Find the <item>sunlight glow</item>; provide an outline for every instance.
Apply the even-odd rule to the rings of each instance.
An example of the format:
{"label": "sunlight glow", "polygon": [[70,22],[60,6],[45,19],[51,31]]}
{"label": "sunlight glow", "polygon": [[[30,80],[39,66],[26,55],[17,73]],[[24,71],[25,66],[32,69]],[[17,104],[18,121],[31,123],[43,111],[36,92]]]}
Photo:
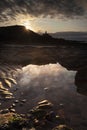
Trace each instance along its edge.
{"label": "sunlight glow", "polygon": [[26,30],[30,30],[28,29],[32,30],[32,29],[31,25],[29,21],[26,21],[22,24],[25,26]]}

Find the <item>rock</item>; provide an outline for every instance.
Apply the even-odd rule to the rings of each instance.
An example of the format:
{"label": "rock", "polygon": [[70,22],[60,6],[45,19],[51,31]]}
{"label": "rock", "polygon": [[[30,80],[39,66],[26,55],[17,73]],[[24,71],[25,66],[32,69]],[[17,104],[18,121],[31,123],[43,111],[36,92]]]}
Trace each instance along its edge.
{"label": "rock", "polygon": [[14,84],[17,84],[16,80],[12,78],[8,78],[9,81]]}
{"label": "rock", "polygon": [[0,125],[0,130],[8,130],[8,126],[9,128],[8,124],[3,124],[5,125]]}
{"label": "rock", "polygon": [[55,121],[59,124],[65,124],[65,119],[57,115],[56,116],[56,120]]}
{"label": "rock", "polygon": [[15,109],[10,109],[10,113],[11,112],[15,113]]}
{"label": "rock", "polygon": [[62,104],[59,104],[59,108],[64,108],[64,104],[60,103]]}
{"label": "rock", "polygon": [[44,87],[44,91],[46,91],[46,92],[50,89],[46,87],[45,89]]}
{"label": "rock", "polygon": [[25,114],[20,114],[20,117],[25,118],[26,117]]}
{"label": "rock", "polygon": [[27,116],[26,114],[27,118],[31,119],[32,118],[32,114],[27,114]]}
{"label": "rock", "polygon": [[1,90],[0,88],[0,95],[3,97],[8,97],[13,95],[13,94],[6,90]]}
{"label": "rock", "polygon": [[57,126],[51,130],[74,130],[65,125],[60,125],[58,126]]}
{"label": "rock", "polygon": [[[13,118],[13,113],[7,112],[9,113],[1,114],[0,115],[0,130],[11,130],[9,127],[9,123]],[[7,128],[7,126],[8,126],[8,127]],[[13,129],[12,128],[12,130],[13,130]]]}
{"label": "rock", "polygon": [[13,102],[12,107],[15,107],[17,105],[14,103]]}
{"label": "rock", "polygon": [[9,110],[13,108],[13,106],[11,106],[10,105]]}
{"label": "rock", "polygon": [[[53,104],[51,103],[47,100],[44,100],[40,102],[39,101],[38,106],[34,107],[33,109],[29,111],[29,114],[33,115],[31,116],[39,120],[43,120],[44,117],[44,120],[47,114],[48,114],[51,109],[52,107],[53,109]],[[52,114],[54,113],[49,113]],[[51,114],[51,116],[52,116],[52,115]]]}
{"label": "rock", "polygon": [[4,109],[3,111],[2,109],[0,113],[2,114],[5,114],[9,112],[9,109]]}
{"label": "rock", "polygon": [[24,99],[20,101],[23,103],[27,102],[26,101],[26,99]]}
{"label": "rock", "polygon": [[38,102],[38,105],[47,104],[50,102],[47,100],[42,100],[44,101]]}
{"label": "rock", "polygon": [[48,103],[46,104],[42,104],[36,107],[38,109],[43,109],[47,110],[52,108],[53,106],[53,104],[52,103]]}
{"label": "rock", "polygon": [[37,105],[36,109],[47,109],[45,110],[50,109],[53,107],[53,104],[47,100],[42,100],[44,101],[38,102],[38,107]]}
{"label": "rock", "polygon": [[56,114],[54,111],[49,111],[51,112],[48,112],[45,118],[47,120],[51,122],[53,122],[57,124],[65,124],[65,120],[59,116],[57,115]]}
{"label": "rock", "polygon": [[15,100],[14,103],[18,103],[19,101],[20,100]]}
{"label": "rock", "polygon": [[35,118],[39,119],[43,119],[44,116],[45,118],[46,113],[47,112],[41,109],[34,109],[34,111],[33,109],[31,113]]}
{"label": "rock", "polygon": [[5,84],[6,86],[11,88],[11,83],[8,79],[4,79]]}
{"label": "rock", "polygon": [[46,119],[49,121],[55,121],[56,117],[56,113],[55,115],[54,111],[52,111],[48,113],[45,118]]}
{"label": "rock", "polygon": [[4,87],[2,82],[0,80],[0,90],[3,90],[8,91],[8,89]]}
{"label": "rock", "polygon": [[34,126],[38,126],[39,125],[39,121],[36,117],[34,120]]}

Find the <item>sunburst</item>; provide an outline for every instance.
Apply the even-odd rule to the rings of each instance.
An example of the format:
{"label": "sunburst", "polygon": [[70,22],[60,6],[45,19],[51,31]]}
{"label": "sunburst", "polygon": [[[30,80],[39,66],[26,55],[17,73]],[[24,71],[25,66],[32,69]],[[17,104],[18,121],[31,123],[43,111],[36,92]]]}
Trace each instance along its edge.
{"label": "sunburst", "polygon": [[32,29],[31,25],[29,21],[26,21],[22,24],[25,26],[26,30],[30,30],[28,29],[32,30]]}

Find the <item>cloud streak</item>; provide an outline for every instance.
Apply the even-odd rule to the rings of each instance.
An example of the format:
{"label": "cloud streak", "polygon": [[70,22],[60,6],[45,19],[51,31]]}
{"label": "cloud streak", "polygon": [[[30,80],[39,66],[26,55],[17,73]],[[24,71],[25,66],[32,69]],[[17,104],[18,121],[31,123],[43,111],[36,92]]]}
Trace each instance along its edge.
{"label": "cloud streak", "polygon": [[63,16],[61,17],[71,18],[83,16],[85,17],[87,13],[87,0],[71,0],[73,1],[67,0],[4,0],[0,1],[0,22],[8,20],[6,21],[8,21],[12,19],[16,19],[16,16],[22,14],[24,15],[29,14],[31,16],[38,17],[42,16],[43,17],[48,17],[46,16],[53,17],[58,17]]}

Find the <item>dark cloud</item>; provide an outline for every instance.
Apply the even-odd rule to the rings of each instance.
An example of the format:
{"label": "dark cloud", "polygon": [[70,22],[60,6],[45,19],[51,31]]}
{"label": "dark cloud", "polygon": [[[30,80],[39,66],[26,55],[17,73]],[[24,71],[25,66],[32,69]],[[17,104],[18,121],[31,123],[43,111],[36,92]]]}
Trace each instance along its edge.
{"label": "dark cloud", "polygon": [[32,16],[39,17],[39,16],[46,17],[48,16],[53,17],[57,17],[61,16],[71,18],[82,16],[86,16],[87,10],[87,0],[4,0],[0,1],[0,21],[2,21],[7,20],[7,21],[11,19],[16,19],[16,16],[19,14],[28,14]]}

